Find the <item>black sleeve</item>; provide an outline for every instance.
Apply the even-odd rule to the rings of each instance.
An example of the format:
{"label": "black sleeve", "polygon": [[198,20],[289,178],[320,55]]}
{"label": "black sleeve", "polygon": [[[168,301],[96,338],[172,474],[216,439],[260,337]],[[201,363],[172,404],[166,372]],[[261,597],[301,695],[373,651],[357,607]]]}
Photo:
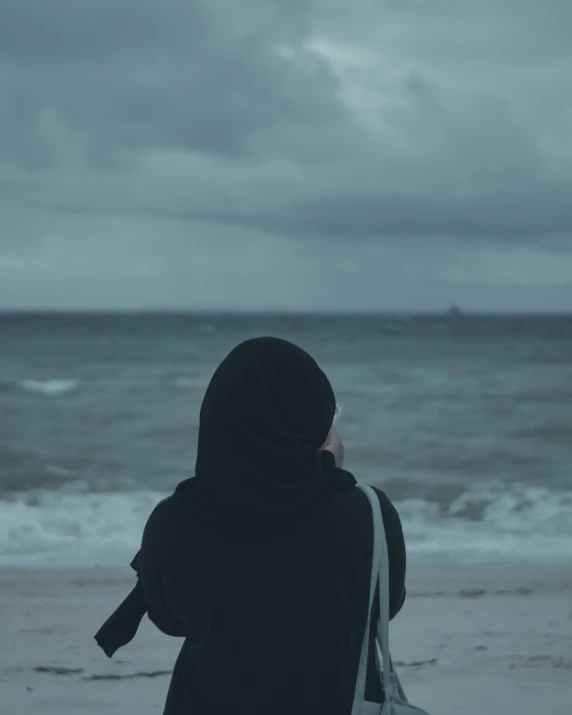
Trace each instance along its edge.
{"label": "black sleeve", "polygon": [[379,499],[384,523],[388,549],[389,573],[390,621],[398,614],[405,602],[406,592],[405,580],[406,576],[406,549],[401,522],[398,512],[383,491],[375,489]]}
{"label": "black sleeve", "polygon": [[131,563],[131,567],[137,572],[144,597],[149,620],[164,634],[175,637],[186,637],[186,631],[182,622],[168,607],[164,598],[164,589],[157,574],[157,565],[151,560],[150,568],[146,562],[146,552],[143,547],[136,555]]}
{"label": "black sleeve", "polygon": [[179,637],[187,637],[187,632],[181,620],[171,613],[165,607],[161,608],[154,604],[154,606],[148,610],[148,616],[151,622],[161,631],[168,636]]}

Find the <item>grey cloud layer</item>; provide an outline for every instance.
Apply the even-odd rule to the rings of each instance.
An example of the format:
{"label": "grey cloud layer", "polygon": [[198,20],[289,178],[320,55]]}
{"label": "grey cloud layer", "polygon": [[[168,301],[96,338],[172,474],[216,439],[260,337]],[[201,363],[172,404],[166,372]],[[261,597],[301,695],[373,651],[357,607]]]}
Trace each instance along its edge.
{"label": "grey cloud layer", "polygon": [[[286,233],[347,237],[429,235],[476,239],[544,241],[572,233],[572,139],[570,135],[572,52],[567,29],[572,21],[572,4],[566,0],[533,1],[403,0],[356,0],[349,13],[347,3],[322,0],[251,0],[247,3],[131,0],[0,0],[0,182],[5,209],[66,214],[155,215]],[[307,47],[317,37],[365,46],[377,59],[361,64],[350,59],[342,69]]]}

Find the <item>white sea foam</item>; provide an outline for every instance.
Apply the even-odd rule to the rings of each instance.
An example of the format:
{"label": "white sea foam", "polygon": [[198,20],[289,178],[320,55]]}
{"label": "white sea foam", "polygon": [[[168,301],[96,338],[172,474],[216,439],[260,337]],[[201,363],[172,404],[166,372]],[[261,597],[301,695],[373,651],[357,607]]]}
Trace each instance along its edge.
{"label": "white sea foam", "polygon": [[[558,562],[572,563],[572,494],[562,495],[545,489],[520,487],[508,493],[482,492],[464,495],[444,515],[437,504],[416,499],[395,503],[402,517],[410,562],[424,566],[451,565],[463,566],[495,563]],[[16,495],[8,501],[0,501],[0,566],[64,566],[69,567],[125,565],[137,551],[146,519],[154,507],[166,494],[153,491],[98,493],[57,490]],[[461,516],[468,504],[476,501],[485,503],[479,520],[471,520]]]}
{"label": "white sea foam", "polygon": [[132,557],[139,546],[145,521],[154,507],[166,494],[151,491],[104,493],[83,493],[79,491],[58,491],[37,492],[15,495],[12,499],[0,502],[0,565],[61,566],[90,566],[98,564],[110,566],[124,564],[126,558]]}
{"label": "white sea foam", "polygon": [[21,388],[28,392],[36,393],[51,397],[62,395],[73,391],[80,386],[81,381],[77,379],[46,379],[42,380],[34,379],[26,379],[20,382]]}
{"label": "white sea foam", "polygon": [[[492,490],[463,494],[444,514],[436,503],[419,500],[407,500],[397,504],[404,526],[408,550],[418,563],[435,561],[464,564],[501,562],[505,563],[533,561],[565,561],[572,564],[572,492],[561,494],[542,488],[517,485],[509,492],[500,493]],[[477,505],[478,518],[466,518],[473,505]]]}

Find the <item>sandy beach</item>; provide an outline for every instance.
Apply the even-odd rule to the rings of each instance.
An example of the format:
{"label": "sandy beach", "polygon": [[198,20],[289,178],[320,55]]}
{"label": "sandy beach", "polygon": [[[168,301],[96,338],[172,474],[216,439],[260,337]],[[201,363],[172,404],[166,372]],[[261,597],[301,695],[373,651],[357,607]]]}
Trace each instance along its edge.
{"label": "sandy beach", "polygon": [[[408,580],[409,597],[406,606],[392,626],[392,652],[410,700],[435,715],[530,714],[569,715],[572,702],[572,574],[550,570],[495,570],[413,573]],[[93,569],[80,571],[0,570],[0,630],[1,634],[0,689],[1,710],[12,715],[63,715],[84,712],[124,715],[131,712],[143,715],[162,711],[171,670],[181,641],[164,636],[145,620],[135,640],[110,661],[96,645],[92,635],[134,584],[130,570]]]}

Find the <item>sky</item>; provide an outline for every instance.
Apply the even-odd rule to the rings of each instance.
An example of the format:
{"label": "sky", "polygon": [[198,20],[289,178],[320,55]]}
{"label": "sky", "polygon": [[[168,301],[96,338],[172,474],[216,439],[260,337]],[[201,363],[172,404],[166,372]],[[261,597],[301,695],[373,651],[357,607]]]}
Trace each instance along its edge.
{"label": "sky", "polygon": [[572,311],[572,78],[571,0],[264,0],[0,0],[0,309],[142,309],[347,311],[446,310],[451,304],[475,311]]}

